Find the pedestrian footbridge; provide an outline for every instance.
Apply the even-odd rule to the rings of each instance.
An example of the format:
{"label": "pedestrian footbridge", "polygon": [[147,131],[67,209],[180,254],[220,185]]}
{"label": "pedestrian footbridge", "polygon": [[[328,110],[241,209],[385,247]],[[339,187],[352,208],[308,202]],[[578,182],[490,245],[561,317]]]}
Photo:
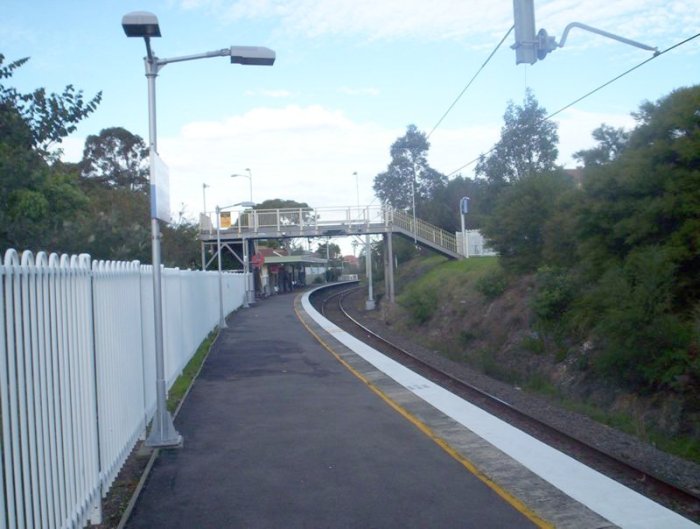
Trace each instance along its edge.
{"label": "pedestrian footbridge", "polygon": [[355,206],[335,208],[300,208],[259,210],[247,209],[238,211],[224,212],[218,219],[203,214],[200,219],[200,238],[203,248],[207,245],[216,245],[218,241],[225,244],[240,243],[248,240],[315,237],[336,237],[395,233],[412,240],[416,243],[454,259],[459,259],[464,256],[459,252],[455,235],[404,212],[390,207],[372,206],[359,207]]}

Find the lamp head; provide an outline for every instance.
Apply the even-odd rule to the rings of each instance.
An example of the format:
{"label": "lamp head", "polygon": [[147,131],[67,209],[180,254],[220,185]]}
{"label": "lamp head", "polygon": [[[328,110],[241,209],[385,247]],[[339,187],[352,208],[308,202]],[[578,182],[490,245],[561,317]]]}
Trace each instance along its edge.
{"label": "lamp head", "polygon": [[245,65],[254,65],[271,66],[275,63],[276,55],[274,51],[266,47],[244,46],[232,46],[230,49],[231,64],[235,63]]}
{"label": "lamp head", "polygon": [[143,11],[136,11],[124,15],[122,19],[122,26],[127,37],[161,37],[160,29],[156,15],[152,13]]}

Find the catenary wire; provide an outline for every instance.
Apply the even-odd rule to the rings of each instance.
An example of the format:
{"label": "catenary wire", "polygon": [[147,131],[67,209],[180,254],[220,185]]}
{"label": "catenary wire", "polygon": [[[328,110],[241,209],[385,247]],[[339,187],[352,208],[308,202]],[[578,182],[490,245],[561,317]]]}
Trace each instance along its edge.
{"label": "catenary wire", "polygon": [[513,30],[515,26],[511,26],[501,40],[464,88],[463,89],[427,135],[425,139],[429,139],[430,137],[450,112],[480,74]]}
{"label": "catenary wire", "polygon": [[[700,32],[663,50],[654,54],[654,55],[590,91],[568,104],[542,119],[542,121],[548,120],[566,110],[625,76],[655,59],[699,37],[700,37]],[[445,176],[449,177],[459,172],[480,160],[481,158],[486,156],[496,150],[496,144],[491,149],[468,162]]]}

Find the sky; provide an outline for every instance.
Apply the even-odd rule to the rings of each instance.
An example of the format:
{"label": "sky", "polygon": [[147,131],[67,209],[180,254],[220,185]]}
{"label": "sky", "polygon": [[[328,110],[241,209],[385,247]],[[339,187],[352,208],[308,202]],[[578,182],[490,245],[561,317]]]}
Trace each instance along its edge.
{"label": "sky", "polygon": [[[194,220],[206,205],[207,210],[249,200],[249,179],[229,175],[252,174],[253,202],[276,198],[305,202],[315,208],[377,204],[372,188],[374,177],[388,168],[390,146],[412,123],[428,134],[513,24],[512,0],[91,0],[4,0],[0,22],[0,51],[8,61],[30,56],[30,61],[15,73],[10,83],[25,92],[41,86],[58,93],[70,83],[90,97],[102,90],[102,103],[61,146],[67,161],[80,161],[85,138],[109,127],[121,127],[148,139],[147,88],[143,64],[144,40],[126,37],[121,26],[122,15],[134,11],[149,11],[158,16],[162,37],[151,41],[156,55],[162,58],[190,55],[237,45],[266,46],[276,51],[277,59],[273,67],[232,65],[223,57],[166,65],[157,78],[158,152],[170,171],[170,208]],[[516,65],[512,33],[430,137],[429,164],[447,176],[490,149],[498,139],[508,101],[520,104],[528,87],[550,114],[650,57],[652,53],[574,28],[564,46],[533,65]],[[645,101],[656,101],[675,89],[700,83],[700,41],[699,37],[659,57],[556,116],[560,138],[560,165],[574,167],[573,152],[595,145],[590,133],[601,124],[630,128],[635,124],[631,114]],[[558,39],[569,22],[581,22],[664,50],[700,32],[700,1],[688,0],[535,0],[536,25]],[[472,176],[473,164],[460,170],[463,176]]]}

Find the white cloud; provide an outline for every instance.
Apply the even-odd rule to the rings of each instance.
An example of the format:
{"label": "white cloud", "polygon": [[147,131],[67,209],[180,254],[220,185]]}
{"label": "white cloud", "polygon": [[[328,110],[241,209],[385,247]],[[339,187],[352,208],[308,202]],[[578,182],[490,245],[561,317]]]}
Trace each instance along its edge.
{"label": "white cloud", "polygon": [[[409,37],[430,40],[474,40],[473,45],[486,36],[501,35],[513,22],[512,3],[508,1],[478,0],[434,0],[430,3],[423,0],[285,0],[182,0],[181,6],[186,9],[202,9],[229,21],[257,19],[277,19],[280,29],[289,34],[315,38],[330,35],[360,35],[369,40],[405,38]],[[671,35],[671,40],[694,34],[700,25],[700,3],[683,0],[576,0],[539,0],[535,3],[537,28],[544,28],[558,39],[568,23],[577,21],[618,33],[626,37],[654,43],[660,36]],[[602,37],[589,34],[575,37],[578,43],[604,41]],[[683,28],[683,35],[677,35],[678,28]]]}
{"label": "white cloud", "polygon": [[202,182],[208,183],[209,207],[248,200],[248,183],[241,179],[231,179],[228,175],[250,168],[253,174],[253,199],[258,202],[274,198],[292,199],[306,202],[315,207],[355,204],[357,199],[354,172],[358,171],[361,203],[369,203],[373,199],[372,178],[387,166],[389,146],[403,131],[385,129],[372,123],[356,123],[347,118],[342,112],[315,105],[304,107],[291,105],[283,108],[256,108],[242,115],[231,116],[220,121],[191,123],[181,129],[177,137],[160,137],[159,144],[161,155],[170,168],[171,182],[171,206],[176,209],[181,202],[186,203],[190,213],[201,211]]}

